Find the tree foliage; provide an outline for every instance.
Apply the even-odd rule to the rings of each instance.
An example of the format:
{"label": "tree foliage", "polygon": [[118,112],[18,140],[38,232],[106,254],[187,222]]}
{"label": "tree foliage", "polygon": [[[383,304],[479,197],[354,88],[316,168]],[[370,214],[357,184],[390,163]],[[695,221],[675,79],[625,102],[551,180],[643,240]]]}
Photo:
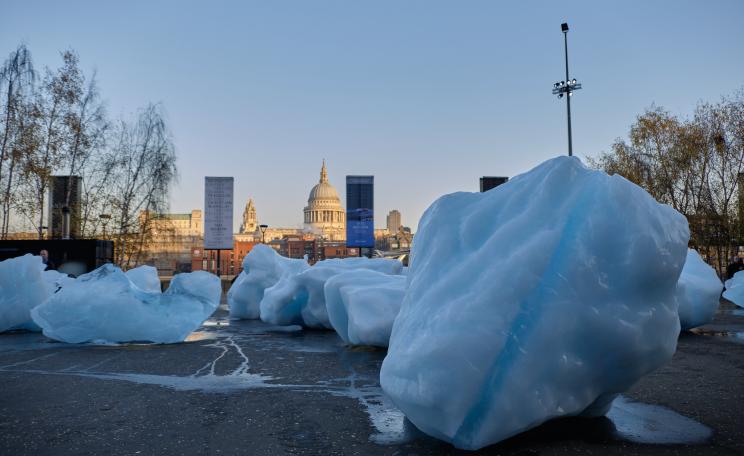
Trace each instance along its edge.
{"label": "tree foliage", "polygon": [[19,186],[17,177],[25,157],[37,146],[33,142],[33,133],[29,130],[33,127],[36,116],[35,109],[30,99],[33,95],[34,82],[36,75],[30,53],[25,45],[21,45],[11,53],[0,69],[0,101],[3,110],[0,114],[0,173],[0,191],[2,195],[1,207],[2,219],[0,223],[0,236],[4,239],[7,235],[12,207],[19,203],[15,192]]}
{"label": "tree foliage", "polygon": [[[44,238],[49,192],[52,176],[79,176],[83,179],[79,205],[80,220],[75,220],[83,237],[101,237],[107,224],[106,236],[116,241],[116,260],[124,266],[136,262],[150,236],[149,217],[140,215],[167,211],[169,191],[177,177],[175,149],[160,105],[150,104],[138,112],[134,120],[122,119],[114,123],[109,120],[98,87],[95,73],[88,76],[81,70],[78,56],[72,49],[60,53],[62,63],[57,69],[45,68],[39,82],[28,48],[21,44],[5,61],[0,70],[0,237],[6,238],[11,231],[34,231]],[[70,207],[73,201],[71,185],[64,197],[65,205]]]}
{"label": "tree foliage", "polygon": [[738,255],[738,247],[744,244],[744,173],[744,91],[740,91],[715,103],[700,103],[691,118],[681,119],[659,107],[651,107],[638,117],[631,128],[627,139],[618,139],[612,146],[610,152],[603,153],[595,160],[590,160],[593,166],[612,174],[619,174],[644,188],[659,201],[670,205],[689,219],[691,234],[691,246],[699,250],[722,272],[730,256]]}
{"label": "tree foliage", "polygon": [[168,190],[177,176],[174,146],[166,128],[161,106],[151,104],[140,112],[136,123],[130,125],[125,122],[120,122],[116,131],[117,140],[105,162],[112,171],[107,185],[111,187],[108,204],[112,211],[114,224],[118,227],[115,235],[117,261],[124,265],[136,264],[152,237],[152,222],[150,214],[163,212],[168,207]]}

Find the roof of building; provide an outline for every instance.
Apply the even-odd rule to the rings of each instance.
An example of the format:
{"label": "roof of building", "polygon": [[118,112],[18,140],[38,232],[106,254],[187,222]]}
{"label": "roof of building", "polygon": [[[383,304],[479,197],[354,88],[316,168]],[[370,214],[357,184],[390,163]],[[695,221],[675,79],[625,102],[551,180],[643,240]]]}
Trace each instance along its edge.
{"label": "roof of building", "polygon": [[177,220],[190,220],[191,218],[191,213],[185,214],[170,213],[172,214],[165,213],[167,214],[152,214],[152,219],[156,219]]}
{"label": "roof of building", "polygon": [[328,181],[327,170],[325,164],[324,160],[321,170],[319,183],[314,186],[309,193],[308,204],[311,205],[314,200],[336,200],[340,203],[340,199],[336,190]]}

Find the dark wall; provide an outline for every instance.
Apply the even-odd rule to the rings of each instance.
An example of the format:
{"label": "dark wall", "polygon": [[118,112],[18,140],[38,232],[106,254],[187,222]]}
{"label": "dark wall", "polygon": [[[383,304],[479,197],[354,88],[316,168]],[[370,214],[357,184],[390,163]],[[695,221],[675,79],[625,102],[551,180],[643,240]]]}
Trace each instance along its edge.
{"label": "dark wall", "polygon": [[70,193],[69,207],[70,211],[70,237],[75,240],[81,236],[80,230],[81,208],[80,201],[82,190],[82,179],[78,176],[52,176],[49,191],[49,212],[48,216],[49,230],[49,234],[52,239],[61,239],[63,236],[63,214],[62,210],[66,202],[68,189]]}
{"label": "dark wall", "polygon": [[508,177],[486,176],[480,178],[480,192],[485,192],[505,183],[508,181]]}
{"label": "dark wall", "polygon": [[84,240],[0,240],[0,261],[24,255],[28,253],[36,255],[43,249],[47,250],[52,261],[58,269],[76,275],[80,272],[89,272],[105,263],[113,261],[113,241],[88,239]]}

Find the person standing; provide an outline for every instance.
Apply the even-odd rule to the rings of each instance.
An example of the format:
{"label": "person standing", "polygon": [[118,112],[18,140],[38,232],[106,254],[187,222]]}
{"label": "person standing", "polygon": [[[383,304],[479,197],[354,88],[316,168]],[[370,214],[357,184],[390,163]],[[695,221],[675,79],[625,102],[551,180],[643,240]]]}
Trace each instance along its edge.
{"label": "person standing", "polygon": [[49,254],[47,250],[46,249],[42,249],[39,254],[42,259],[42,260],[46,267],[45,266],[45,271],[52,270],[56,270],[56,266],[53,261],[49,258]]}
{"label": "person standing", "polygon": [[744,262],[742,258],[737,256],[737,257],[732,258],[731,262],[728,265],[726,269],[726,280],[731,279],[738,271],[744,270]]}

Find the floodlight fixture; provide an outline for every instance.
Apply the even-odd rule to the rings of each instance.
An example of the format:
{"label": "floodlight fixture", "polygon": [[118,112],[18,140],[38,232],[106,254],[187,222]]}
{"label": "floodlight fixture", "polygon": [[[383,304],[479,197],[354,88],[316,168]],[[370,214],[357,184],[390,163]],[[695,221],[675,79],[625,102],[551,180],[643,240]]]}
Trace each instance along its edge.
{"label": "floodlight fixture", "polygon": [[561,23],[561,30],[564,35],[565,67],[565,80],[555,84],[552,93],[558,96],[559,99],[566,95],[567,109],[568,150],[568,155],[572,157],[572,139],[571,122],[570,99],[574,91],[582,88],[580,83],[577,83],[578,80],[569,78],[567,41],[567,33],[569,28],[567,23]]}

